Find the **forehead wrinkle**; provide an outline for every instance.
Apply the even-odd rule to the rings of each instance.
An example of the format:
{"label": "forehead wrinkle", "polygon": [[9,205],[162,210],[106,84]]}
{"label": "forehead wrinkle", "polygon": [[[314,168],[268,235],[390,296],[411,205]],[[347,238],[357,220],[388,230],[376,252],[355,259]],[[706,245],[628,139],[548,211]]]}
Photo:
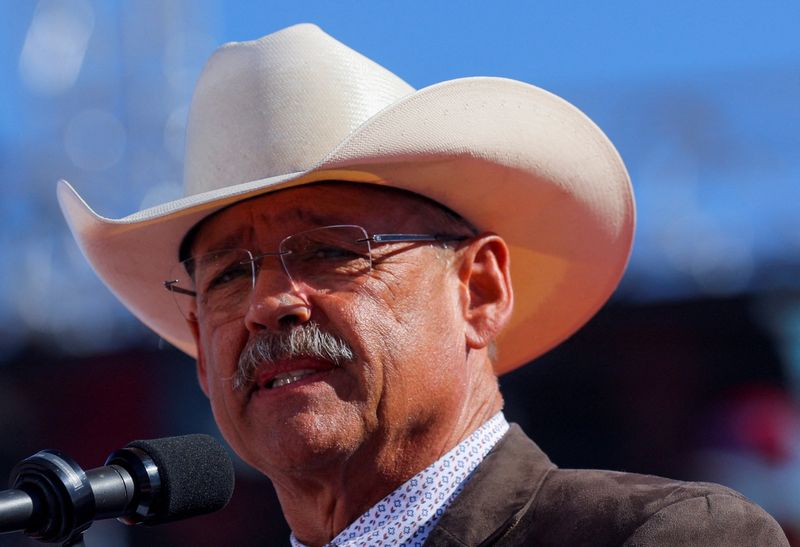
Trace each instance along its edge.
{"label": "forehead wrinkle", "polygon": [[239,248],[252,231],[252,226],[248,225],[244,225],[239,227],[236,231],[224,234],[217,237],[210,234],[207,230],[202,232],[196,240],[193,246],[195,251],[208,252],[230,248]]}
{"label": "forehead wrinkle", "polygon": [[[343,217],[341,213],[328,212],[324,213],[305,207],[304,206],[286,208],[278,212],[270,211],[266,211],[259,216],[266,226],[272,223],[278,226],[294,225],[303,227],[301,229],[308,229],[325,226],[340,224],[351,224],[350,220]],[[282,233],[284,237],[292,234],[286,233]]]}
{"label": "forehead wrinkle", "polygon": [[[226,248],[257,247],[252,251],[265,251],[264,245],[277,245],[282,238],[305,230],[328,225],[347,224],[361,225],[371,233],[389,230],[414,231],[431,231],[431,216],[438,218],[433,203],[421,196],[396,189],[334,182],[284,190],[271,194],[259,196],[233,205],[208,219],[208,223],[200,229],[192,247],[193,253]],[[231,211],[242,207],[247,211],[236,221],[239,225],[230,231],[226,229],[232,221],[228,215]],[[302,198],[294,192],[302,192]],[[376,210],[382,211],[376,218]]]}
{"label": "forehead wrinkle", "polygon": [[[263,245],[272,235],[281,239],[298,231],[324,226],[343,223],[339,216],[325,215],[300,207],[292,207],[277,211],[269,208],[269,201],[263,209],[251,206],[247,210],[249,221],[241,222],[232,232],[226,229],[232,222],[223,215],[215,219],[201,230],[193,246],[196,250],[199,245],[201,252],[206,252],[229,248],[240,248],[255,245]],[[274,228],[278,226],[293,225],[303,227],[290,233],[284,233]],[[223,234],[215,235],[219,232]]]}
{"label": "forehead wrinkle", "polygon": [[231,221],[226,219],[226,215],[230,210],[222,211],[221,216],[215,216],[210,218],[206,224],[202,226],[195,239],[192,249],[195,253],[196,251],[207,252],[229,248],[238,248],[242,247],[243,242],[253,238],[254,232],[253,211],[249,209],[248,214],[250,218],[250,222],[240,223],[232,229],[230,227]]}
{"label": "forehead wrinkle", "polygon": [[258,219],[265,226],[290,226],[296,223],[297,231],[323,226],[339,224],[359,224],[364,225],[368,218],[374,222],[376,211],[380,210],[379,220],[393,219],[395,224],[399,220],[404,223],[414,220],[417,216],[426,217],[430,206],[429,201],[421,196],[397,189],[370,185],[332,181],[281,190],[273,194],[269,194],[253,198],[253,209],[257,211]]}

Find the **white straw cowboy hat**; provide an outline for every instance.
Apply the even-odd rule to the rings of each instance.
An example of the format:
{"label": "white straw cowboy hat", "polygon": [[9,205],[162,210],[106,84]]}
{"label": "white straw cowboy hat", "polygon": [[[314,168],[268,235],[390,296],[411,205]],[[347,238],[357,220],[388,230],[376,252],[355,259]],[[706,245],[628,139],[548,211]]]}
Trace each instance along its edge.
{"label": "white straw cowboy hat", "polygon": [[634,225],[634,202],[627,172],[614,146],[595,124],[569,103],[537,87],[507,79],[482,77],[458,79],[415,90],[390,72],[337,41],[312,25],[296,25],[255,41],[224,45],[211,57],[198,80],[189,115],[185,163],[185,197],[114,220],[97,215],[65,181],[60,182],[57,195],[70,227],[89,262],[109,288],[137,317],[165,339],[193,357],[197,353],[190,331],[163,284],[176,261],[183,236],[199,221],[231,203],[284,188],[324,180],[342,180],[401,188],[427,196],[460,214],[482,231],[494,231],[509,243],[516,310],[498,342],[497,373],[507,372],[537,357],[576,331],[604,304],[619,282],[630,252]]}

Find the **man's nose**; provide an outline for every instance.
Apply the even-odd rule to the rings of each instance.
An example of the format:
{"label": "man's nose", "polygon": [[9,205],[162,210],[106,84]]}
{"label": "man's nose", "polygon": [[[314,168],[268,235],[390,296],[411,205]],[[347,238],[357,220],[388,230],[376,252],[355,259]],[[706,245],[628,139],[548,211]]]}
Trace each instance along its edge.
{"label": "man's nose", "polygon": [[294,283],[279,263],[276,267],[263,268],[258,272],[244,319],[246,328],[252,333],[266,329],[277,330],[285,328],[291,325],[305,322],[309,320],[311,315],[311,306],[306,295],[299,286]]}

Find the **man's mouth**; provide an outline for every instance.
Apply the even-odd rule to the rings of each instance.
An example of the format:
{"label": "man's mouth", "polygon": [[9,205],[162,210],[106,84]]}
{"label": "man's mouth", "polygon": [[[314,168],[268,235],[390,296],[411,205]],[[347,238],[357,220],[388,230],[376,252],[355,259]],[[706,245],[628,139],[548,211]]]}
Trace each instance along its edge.
{"label": "man's mouth", "polygon": [[299,381],[316,372],[322,372],[341,366],[355,359],[355,353],[343,339],[323,330],[315,322],[309,322],[293,327],[290,331],[264,332],[250,339],[240,355],[238,366],[233,378],[233,390],[247,390],[251,395],[254,391],[281,388]]}
{"label": "man's mouth", "polygon": [[265,389],[273,389],[289,385],[301,379],[320,371],[313,369],[302,369],[279,374],[274,377],[263,384],[261,387]]}

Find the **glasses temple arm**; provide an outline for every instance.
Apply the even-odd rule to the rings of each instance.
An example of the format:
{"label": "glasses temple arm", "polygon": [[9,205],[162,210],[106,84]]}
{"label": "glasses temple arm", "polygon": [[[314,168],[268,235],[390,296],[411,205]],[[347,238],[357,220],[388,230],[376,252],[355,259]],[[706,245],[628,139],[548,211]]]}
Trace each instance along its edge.
{"label": "glasses temple arm", "polygon": [[197,293],[193,291],[177,286],[178,280],[167,280],[163,282],[163,284],[166,290],[176,293],[196,297]]}
{"label": "glasses temple arm", "polygon": [[358,240],[358,242],[370,241],[377,242],[389,242],[442,241],[456,241],[468,239],[466,236],[453,236],[445,235],[423,234],[373,234],[367,238]]}

